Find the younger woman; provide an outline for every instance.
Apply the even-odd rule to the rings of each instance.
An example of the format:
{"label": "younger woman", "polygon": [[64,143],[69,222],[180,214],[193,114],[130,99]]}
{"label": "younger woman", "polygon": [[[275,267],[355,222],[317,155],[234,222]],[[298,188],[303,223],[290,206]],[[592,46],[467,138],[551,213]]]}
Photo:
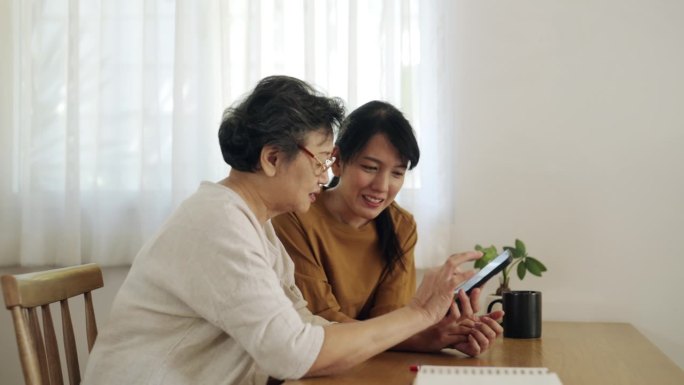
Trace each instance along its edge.
{"label": "younger woman", "polygon": [[[291,213],[274,218],[272,222],[279,237],[295,262],[295,279],[313,313],[332,321],[345,322],[373,318],[405,306],[413,296],[416,285],[413,251],[417,240],[416,225],[412,215],[393,201],[403,185],[405,173],[418,164],[420,152],[411,126],[400,111],[388,103],[373,100],[353,111],[342,123],[333,155],[339,159],[332,167],[334,178],[308,212]],[[503,315],[499,311],[484,317],[475,318],[472,313],[478,310],[479,290],[475,290],[469,299],[463,293],[460,303],[464,304],[459,318],[447,317],[437,325],[405,341],[395,348],[422,351],[432,351],[453,346],[469,355],[478,355],[503,330],[495,320]]]}

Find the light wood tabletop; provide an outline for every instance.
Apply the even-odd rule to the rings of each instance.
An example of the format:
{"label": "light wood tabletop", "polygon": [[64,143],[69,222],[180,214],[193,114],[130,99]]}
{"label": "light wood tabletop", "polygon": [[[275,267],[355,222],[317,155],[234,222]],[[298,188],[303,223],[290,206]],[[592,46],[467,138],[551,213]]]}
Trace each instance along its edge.
{"label": "light wood tabletop", "polygon": [[631,325],[623,323],[544,322],[541,339],[513,339],[500,337],[487,352],[476,358],[468,358],[456,351],[448,350],[435,354],[385,352],[343,374],[335,376],[286,381],[286,385],[326,385],[389,384],[410,385],[416,374],[408,369],[410,365],[489,366],[547,367],[558,375],[564,385],[609,384],[645,384],[684,385],[684,372],[671,360]]}

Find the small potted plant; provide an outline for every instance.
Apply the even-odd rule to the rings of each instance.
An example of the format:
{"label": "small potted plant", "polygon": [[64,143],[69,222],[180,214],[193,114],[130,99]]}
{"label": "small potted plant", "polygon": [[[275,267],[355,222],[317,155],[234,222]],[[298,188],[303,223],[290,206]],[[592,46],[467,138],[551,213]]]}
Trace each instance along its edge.
{"label": "small potted plant", "polygon": [[[509,284],[512,270],[515,268],[518,276],[520,280],[524,279],[528,271],[535,276],[541,276],[547,269],[539,260],[528,255],[526,247],[522,240],[515,239],[515,247],[508,246],[504,246],[502,250],[508,250],[512,256],[512,261],[501,273],[499,280],[500,284],[496,291],[496,296],[501,296],[503,292],[510,291]],[[477,268],[482,268],[499,254],[496,247],[494,245],[484,248],[479,244],[475,246],[475,250],[483,252],[483,257],[477,260],[473,267]]]}

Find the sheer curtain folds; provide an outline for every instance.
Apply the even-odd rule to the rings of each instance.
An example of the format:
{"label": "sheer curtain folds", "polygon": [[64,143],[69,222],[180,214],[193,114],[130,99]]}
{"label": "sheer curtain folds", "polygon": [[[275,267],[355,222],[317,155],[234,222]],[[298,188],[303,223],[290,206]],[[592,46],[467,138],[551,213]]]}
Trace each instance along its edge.
{"label": "sheer curtain folds", "polygon": [[[181,201],[195,190],[200,180],[219,180],[227,174],[228,167],[223,163],[216,138],[222,111],[251,89],[260,78],[273,74],[286,74],[308,80],[327,94],[342,97],[350,110],[372,99],[384,99],[400,107],[415,125],[425,156],[408,181],[399,201],[410,210],[422,210],[418,192],[440,180],[425,171],[432,153],[429,127],[424,127],[423,120],[434,126],[432,94],[420,91],[439,82],[430,78],[421,46],[438,30],[418,7],[418,0],[357,1],[283,0],[196,1],[146,0],[104,1],[14,0],[4,4],[1,46],[5,60],[0,66],[2,88],[0,204],[0,265],[68,265],[91,261],[107,265],[129,264],[143,243]],[[432,246],[420,243],[426,257],[418,264],[432,264]],[[417,219],[433,221],[433,217],[416,212]],[[420,229],[420,236],[430,238],[429,233]],[[438,51],[427,51],[429,61]]]}

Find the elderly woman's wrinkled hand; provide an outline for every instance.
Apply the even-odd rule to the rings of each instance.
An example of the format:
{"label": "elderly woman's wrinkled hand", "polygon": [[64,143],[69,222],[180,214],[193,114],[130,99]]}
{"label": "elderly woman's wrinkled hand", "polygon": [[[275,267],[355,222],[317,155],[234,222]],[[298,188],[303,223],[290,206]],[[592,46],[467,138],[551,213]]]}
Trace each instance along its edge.
{"label": "elderly woman's wrinkled hand", "polygon": [[473,271],[463,271],[459,268],[463,263],[477,259],[483,256],[481,252],[472,251],[463,253],[451,255],[441,267],[432,269],[425,273],[424,277],[412,300],[410,305],[415,307],[422,311],[433,323],[437,323],[443,319],[453,300],[453,294],[456,287],[474,274]]}

